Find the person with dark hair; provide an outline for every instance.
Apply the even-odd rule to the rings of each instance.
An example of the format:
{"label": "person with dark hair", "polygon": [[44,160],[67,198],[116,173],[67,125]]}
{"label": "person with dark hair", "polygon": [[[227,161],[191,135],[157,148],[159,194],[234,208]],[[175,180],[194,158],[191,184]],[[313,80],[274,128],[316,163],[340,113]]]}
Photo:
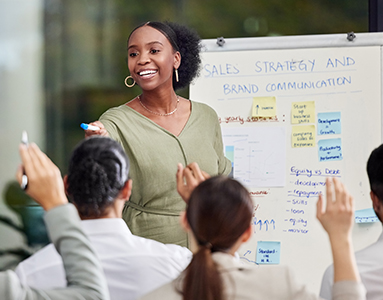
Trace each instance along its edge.
{"label": "person with dark hair", "polygon": [[229,174],[231,170],[231,163],[224,155],[221,131],[217,115],[213,109],[204,104],[188,100],[177,95],[175,90],[188,86],[199,73],[201,63],[200,54],[201,43],[198,34],[186,27],[175,23],[147,22],[134,29],[128,39],[128,65],[130,73],[125,82],[129,87],[137,82],[143,93],[127,103],[108,110],[101,116],[99,121],[91,123],[101,129],[96,131],[86,130],[86,137],[93,135],[110,136],[121,144],[131,160],[131,176],[135,185],[130,200],[124,207],[123,217],[134,234],[166,243],[175,243],[183,246],[187,246],[187,236],[182,230],[179,224],[179,215],[186,205],[177,193],[174,173],[179,162],[185,166],[196,161],[203,170],[212,175]]}
{"label": "person with dark hair", "polygon": [[[37,289],[22,285],[15,273],[11,270],[0,272],[0,300],[40,300],[93,299],[106,300],[110,299],[106,282],[100,263],[90,242],[80,227],[78,214],[73,205],[68,203],[65,193],[60,171],[44,153],[33,143],[28,146],[20,144],[20,154],[23,165],[19,167],[16,176],[19,183],[29,196],[35,199],[43,208],[46,212],[44,217],[50,238],[61,255],[63,262],[63,274],[67,276],[68,284],[59,289]],[[25,178],[29,178],[25,186]]]}
{"label": "person with dark hair", "polygon": [[[295,300],[320,299],[317,295],[311,293],[302,285],[295,282],[288,268],[283,266],[266,266],[258,267],[242,264],[234,255],[240,245],[248,240],[252,233],[251,223],[253,210],[253,204],[248,192],[238,181],[224,176],[213,177],[199,184],[192,192],[188,201],[188,194],[198,181],[204,180],[202,175],[187,167],[183,172],[181,166],[177,175],[179,191],[188,204],[183,220],[184,227],[189,231],[196,246],[191,263],[178,278],[141,298],[142,300],[155,299],[180,300],[229,300],[242,299]],[[353,222],[353,200],[344,187],[338,179],[327,179],[326,184],[327,205],[324,211],[322,195],[320,195],[317,206],[317,217],[329,235],[335,264],[334,291],[335,299],[365,299],[365,291],[363,286],[359,281],[359,277],[352,252],[351,230]]]}
{"label": "person with dark hair", "polygon": [[[189,263],[192,255],[188,249],[175,245],[167,245],[151,240],[132,235],[125,223],[121,218],[123,205],[130,195],[133,181],[128,178],[129,168],[128,158],[119,143],[109,138],[97,136],[83,140],[74,150],[69,164],[68,173],[64,178],[67,193],[71,202],[75,205],[82,220],[81,224],[83,229],[88,236],[101,262],[109,288],[111,299],[116,300],[123,300],[136,299],[142,295],[170,281],[179,275]],[[67,283],[61,258],[52,245],[48,245],[26,260],[20,263],[16,270],[22,284],[36,288],[42,288],[47,289],[65,287]]]}
{"label": "person with dark hair", "polygon": [[[66,190],[70,200],[74,203],[82,219],[95,219],[104,218],[113,211],[113,215],[120,215],[119,209],[115,207],[117,204],[121,206],[128,199],[131,192],[132,181],[128,180],[129,168],[129,160],[121,146],[113,140],[106,138],[99,139],[95,138],[81,142],[74,150],[69,163],[68,175],[63,178],[66,185]],[[123,201],[117,201],[119,195]]]}
{"label": "person with dark hair", "polygon": [[[363,249],[356,252],[355,256],[361,279],[367,290],[367,300],[381,300],[383,296],[383,232],[376,242]],[[383,223],[383,144],[372,151],[367,163],[367,173],[370,185],[370,196],[373,208],[378,219]],[[320,291],[320,296],[327,300],[333,299],[331,293],[334,270],[333,265],[330,265],[326,270],[323,276]]]}

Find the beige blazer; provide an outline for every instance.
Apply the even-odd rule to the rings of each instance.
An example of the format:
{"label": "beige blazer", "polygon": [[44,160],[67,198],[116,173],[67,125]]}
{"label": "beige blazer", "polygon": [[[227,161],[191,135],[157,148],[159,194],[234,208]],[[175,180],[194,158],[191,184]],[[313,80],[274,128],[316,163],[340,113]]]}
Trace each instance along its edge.
{"label": "beige blazer", "polygon": [[[249,299],[274,300],[280,299],[287,300],[291,299],[298,300],[320,299],[318,296],[310,292],[302,285],[295,282],[293,277],[288,268],[283,266],[255,266],[244,264],[232,256],[228,254],[218,252],[213,254],[213,259],[219,266],[219,270],[224,282],[226,299],[241,300]],[[365,299],[365,290],[363,284],[349,281],[335,283],[333,291],[333,299],[342,300],[348,300]],[[182,300],[182,295],[175,290],[180,290],[181,281],[180,277],[168,284],[144,296],[141,300],[155,299]]]}

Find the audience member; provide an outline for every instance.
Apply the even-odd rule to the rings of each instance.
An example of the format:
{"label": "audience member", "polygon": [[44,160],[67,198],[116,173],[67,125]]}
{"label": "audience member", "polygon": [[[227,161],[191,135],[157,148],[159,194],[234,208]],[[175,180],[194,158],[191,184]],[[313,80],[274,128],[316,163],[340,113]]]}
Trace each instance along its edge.
{"label": "audience member", "polygon": [[[360,274],[361,279],[367,290],[367,300],[383,300],[383,232],[375,243],[355,253],[356,261]],[[370,184],[370,197],[372,201],[372,205],[378,219],[382,222],[383,218],[383,145],[382,145],[372,151],[372,152],[367,163],[367,172]],[[320,296],[328,300],[332,299],[332,295],[331,291],[333,282],[334,267],[332,265],[328,267],[323,276],[320,292]]]}
{"label": "audience member", "polygon": [[[175,245],[167,245],[151,240],[132,235],[126,224],[122,219],[122,211],[125,203],[130,197],[132,186],[132,180],[128,180],[129,164],[128,158],[119,143],[109,138],[96,136],[84,140],[75,149],[70,160],[68,175],[64,177],[66,190],[70,200],[76,207],[82,220],[81,224],[83,229],[88,236],[100,260],[106,276],[112,300],[125,299],[136,299],[146,293],[174,279],[183,271],[190,261],[192,254],[188,249]],[[64,287],[67,283],[61,258],[52,245],[48,245],[23,262],[15,270],[23,284],[36,288],[53,288]]]}
{"label": "audience member", "polygon": [[[283,266],[267,266],[257,267],[243,264],[233,256],[240,245],[248,240],[252,233],[251,222],[253,211],[253,204],[248,192],[238,181],[225,177],[219,176],[208,179],[197,186],[191,194],[186,212],[183,218],[184,227],[190,232],[195,244],[193,259],[187,268],[178,278],[143,297],[142,299],[193,300],[202,299],[206,300],[235,299],[284,299],[320,299],[317,295],[308,292],[304,286],[294,281],[289,269]],[[351,230],[353,222],[353,200],[339,180],[335,179],[327,179],[326,187],[327,204],[325,210],[321,194],[317,204],[317,217],[329,235],[335,264],[335,271],[333,293],[335,299],[365,299],[365,290],[360,281],[352,251]],[[179,165],[178,178],[178,189],[184,199],[197,182],[202,180],[205,176],[189,167],[184,169]]]}
{"label": "audience member", "polygon": [[0,299],[11,300],[19,299],[24,300],[32,300],[87,299],[96,299],[109,300],[109,295],[102,269],[90,243],[80,227],[78,214],[72,204],[68,204],[59,170],[36,145],[32,144],[28,147],[21,144],[20,150],[23,166],[18,169],[17,178],[20,184],[24,171],[29,181],[25,191],[40,204],[46,211],[45,220],[50,237],[58,251],[61,254],[68,283],[66,288],[55,290],[41,290],[21,285],[15,273],[11,270],[0,273]]}

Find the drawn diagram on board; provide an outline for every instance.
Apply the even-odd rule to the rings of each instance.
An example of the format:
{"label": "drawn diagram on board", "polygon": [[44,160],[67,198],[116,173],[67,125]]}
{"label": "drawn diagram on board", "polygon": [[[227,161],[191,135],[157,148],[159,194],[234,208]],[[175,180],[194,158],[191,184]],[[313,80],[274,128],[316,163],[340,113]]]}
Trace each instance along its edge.
{"label": "drawn diagram on board", "polygon": [[285,186],[286,176],[286,145],[285,128],[281,127],[237,127],[233,128],[222,128],[223,139],[225,147],[224,147],[226,156],[231,160],[233,168],[233,176],[248,187],[276,187]]}

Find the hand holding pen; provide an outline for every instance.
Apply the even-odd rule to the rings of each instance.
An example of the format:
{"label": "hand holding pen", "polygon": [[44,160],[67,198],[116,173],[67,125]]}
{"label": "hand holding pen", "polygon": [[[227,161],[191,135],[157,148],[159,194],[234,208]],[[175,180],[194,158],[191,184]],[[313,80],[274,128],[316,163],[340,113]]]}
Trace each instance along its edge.
{"label": "hand holding pen", "polygon": [[[28,186],[28,178],[26,174],[24,168],[23,169],[23,174],[22,176],[20,185],[21,189],[26,190]],[[23,130],[22,135],[21,143],[27,147],[28,147],[28,136],[26,131],[24,131]]]}
{"label": "hand holding pen", "polygon": [[100,121],[96,121],[89,124],[82,123],[80,126],[85,130],[85,136],[86,138],[91,136],[96,135],[104,136],[108,137],[109,135],[104,126]]}
{"label": "hand holding pen", "polygon": [[[22,188],[26,190],[26,193],[34,199],[47,211],[54,207],[68,203],[65,193],[64,186],[60,171],[56,165],[40,150],[38,146],[33,143],[27,146],[26,140],[24,139],[19,148],[20,155],[22,162],[22,166],[19,167],[17,172],[16,177]],[[27,186],[23,186],[23,178],[27,178]]]}

